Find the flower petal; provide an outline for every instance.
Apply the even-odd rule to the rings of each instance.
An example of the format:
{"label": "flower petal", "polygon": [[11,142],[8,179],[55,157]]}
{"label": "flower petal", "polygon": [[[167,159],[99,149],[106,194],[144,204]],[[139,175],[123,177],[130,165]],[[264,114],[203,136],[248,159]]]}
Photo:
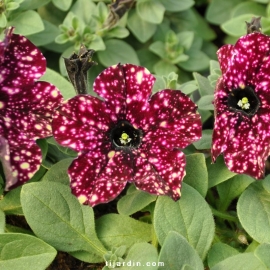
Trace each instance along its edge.
{"label": "flower petal", "polygon": [[170,151],[162,147],[158,144],[153,144],[149,150],[141,154],[142,158],[137,158],[135,166],[136,170],[134,179],[136,187],[140,189],[148,192],[152,194],[161,195],[169,195],[175,201],[179,199],[181,195],[180,191],[181,187],[181,183],[185,174],[185,158],[184,154],[180,151],[175,149]]}
{"label": "flower petal", "polygon": [[230,62],[233,55],[234,50],[234,46],[230,44],[229,44],[222,46],[217,52],[218,60],[220,64],[220,66],[222,73],[224,73],[226,72]]}
{"label": "flower petal", "polygon": [[9,190],[23,184],[30,179],[39,168],[42,160],[42,156],[40,148],[37,146],[35,141],[28,138],[29,137],[22,133],[17,133],[17,130],[9,130],[7,139],[6,140],[6,147],[4,143],[6,150],[6,156],[1,158],[2,163],[4,170],[6,178],[6,186],[5,190]]}
{"label": "flower petal", "polygon": [[151,117],[149,119],[151,128],[147,132],[143,139],[144,143],[150,143],[155,142],[169,149],[176,147],[184,148],[191,143],[200,139],[202,132],[201,120],[200,116],[196,111],[197,107],[188,96],[177,90],[163,90],[151,96],[149,109],[151,113]]}
{"label": "flower petal", "polygon": [[20,93],[9,96],[3,96],[1,99],[1,103],[3,108],[0,112],[4,117],[5,121],[4,124],[9,130],[14,128],[25,132],[30,137],[34,140],[40,138],[48,137],[52,135],[51,125],[52,117],[54,110],[60,103],[62,100],[62,96],[57,88],[49,83],[45,82],[38,82],[33,88],[32,86],[26,87],[22,87]]}
{"label": "flower petal", "polygon": [[45,73],[46,69],[46,60],[45,58],[36,46],[23,36],[14,34],[9,32],[6,38],[7,39],[6,46],[4,53],[4,57],[1,63],[0,78],[0,82],[1,90],[6,91],[10,93],[16,92],[16,88],[21,85],[30,83],[39,78]]}
{"label": "flower petal", "polygon": [[101,73],[98,76],[95,80],[93,86],[93,90],[101,97],[105,99],[106,107],[109,111],[113,118],[116,114],[120,117],[125,114],[126,106],[125,101],[126,97],[125,78],[124,72],[122,67],[119,63],[118,65],[112,66],[106,69]]}
{"label": "flower petal", "polygon": [[126,115],[126,119],[131,123],[137,128],[143,128],[144,130],[148,127],[144,126],[147,124],[146,120],[149,115],[148,108],[148,100],[151,94],[152,88],[155,81],[154,77],[146,68],[129,64],[122,65],[124,71],[126,82],[126,102],[127,106]]}
{"label": "flower petal", "polygon": [[132,160],[130,155],[119,152],[112,151],[108,153],[107,157],[100,152],[96,151],[93,153],[89,152],[81,155],[76,159],[73,162],[69,169],[69,173],[71,180],[71,187],[74,195],[76,195],[81,202],[90,204],[92,206],[102,203],[108,202],[114,199],[124,188],[128,180],[130,180],[133,176]]}
{"label": "flower petal", "polygon": [[254,85],[256,80],[255,81],[256,75],[262,63],[264,58],[269,55],[270,49],[270,40],[269,36],[264,35],[260,33],[254,33],[241,37],[237,42],[234,47],[233,57],[232,57],[226,72],[223,75],[227,87],[232,88],[237,88],[241,86],[249,84]]}
{"label": "flower petal", "polygon": [[108,136],[106,133],[110,127],[110,115],[106,111],[104,107],[104,102],[94,97],[87,95],[78,95],[64,103],[57,110],[53,118],[52,126],[55,139],[61,144],[69,147],[75,150],[79,151],[92,150],[97,148],[104,144],[105,145],[110,146],[111,143]]}

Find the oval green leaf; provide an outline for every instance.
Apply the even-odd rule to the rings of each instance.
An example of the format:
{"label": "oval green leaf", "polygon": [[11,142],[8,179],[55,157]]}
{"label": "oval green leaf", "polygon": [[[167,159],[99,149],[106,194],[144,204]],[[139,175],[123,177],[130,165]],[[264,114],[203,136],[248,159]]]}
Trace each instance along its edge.
{"label": "oval green leaf", "polygon": [[183,182],[182,192],[182,196],[180,200],[175,203],[171,198],[163,196],[158,197],[156,204],[154,215],[154,227],[160,244],[163,245],[166,237],[170,231],[175,231],[181,234],[188,240],[189,244],[195,248],[201,258],[204,259],[211,244],[214,236],[214,220],[210,209],[208,205],[201,195],[193,188]]}
{"label": "oval green leaf", "polygon": [[187,241],[183,236],[174,231],[168,232],[168,234],[161,249],[159,257],[159,261],[164,263],[164,266],[160,266],[157,270],[163,270],[164,268],[167,270],[191,269],[196,270],[203,270],[204,268],[203,263],[195,250]]}
{"label": "oval green leaf", "polygon": [[24,234],[16,233],[8,233],[4,234],[0,234],[0,269],[11,269],[30,270],[28,269],[42,270],[46,269],[56,256],[57,252],[54,248],[36,237]]}
{"label": "oval green leaf", "polygon": [[123,41],[121,40],[111,39],[106,41],[105,42],[106,50],[102,51],[98,51],[97,54],[100,62],[106,67],[114,65],[118,63],[125,64],[125,63],[129,63],[137,65],[139,65],[139,60],[137,55],[135,51],[130,45]]}
{"label": "oval green leaf", "polygon": [[[270,242],[270,192],[265,189],[263,183],[257,181],[252,184],[243,192],[238,201],[237,208],[237,213],[241,224],[250,236],[255,239],[258,243]],[[270,180],[266,179],[262,181],[270,181]]]}
{"label": "oval green leaf", "polygon": [[98,262],[102,261],[102,257],[106,250],[98,239],[95,232],[94,216],[92,208],[88,206],[84,206],[80,204],[76,197],[71,194],[70,188],[62,184],[54,182],[40,182],[38,183],[32,183],[24,185],[21,192],[21,201],[26,220],[36,235],[59,250],[69,252],[83,250],[94,254],[96,257],[94,262]]}

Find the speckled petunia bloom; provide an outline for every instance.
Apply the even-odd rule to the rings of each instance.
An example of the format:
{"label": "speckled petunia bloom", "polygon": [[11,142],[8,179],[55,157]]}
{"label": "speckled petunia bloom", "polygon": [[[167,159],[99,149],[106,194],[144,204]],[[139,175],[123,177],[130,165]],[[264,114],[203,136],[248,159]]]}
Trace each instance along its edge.
{"label": "speckled petunia bloom", "polygon": [[128,64],[123,65],[118,64],[103,71],[95,80],[93,90],[104,100],[88,95],[79,95],[71,99],[58,108],[54,117],[52,126],[55,139],[61,144],[69,147],[79,152],[78,158],[74,160],[68,171],[71,181],[71,187],[73,194],[77,196],[81,203],[88,204],[92,206],[110,201],[116,197],[124,188],[128,182],[134,183],[138,189],[157,195],[167,195],[178,201],[180,197],[181,182],[185,174],[185,156],[180,150],[201,137],[201,123],[200,116],[196,111],[197,107],[188,96],[176,90],[163,90],[151,96],[151,91],[155,78],[144,67]]}
{"label": "speckled petunia bloom", "polygon": [[216,85],[214,105],[215,107],[215,120],[212,147],[212,159],[214,162],[219,154],[223,153],[226,165],[231,171],[242,174],[247,174],[255,178],[260,179],[264,177],[265,173],[265,162],[270,153],[270,37],[260,33],[252,33],[240,38],[235,45],[224,45],[217,53],[221,68],[222,74]]}
{"label": "speckled petunia bloom", "polygon": [[5,175],[7,191],[22,184],[31,178],[35,172],[39,169],[42,159],[41,151],[35,140],[52,135],[51,124],[53,110],[62,102],[62,97],[58,89],[52,84],[45,82],[34,82],[45,73],[46,67],[46,60],[40,51],[28,40],[24,36],[13,34],[13,28],[9,28],[6,34],[4,41],[0,42],[0,158]]}

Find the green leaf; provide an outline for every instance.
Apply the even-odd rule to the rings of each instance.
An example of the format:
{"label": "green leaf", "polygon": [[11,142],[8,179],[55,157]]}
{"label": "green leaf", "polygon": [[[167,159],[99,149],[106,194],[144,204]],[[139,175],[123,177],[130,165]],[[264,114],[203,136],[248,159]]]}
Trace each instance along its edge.
{"label": "green leaf", "polygon": [[54,164],[48,171],[45,175],[42,180],[45,181],[51,181],[61,183],[67,185],[69,185],[70,181],[67,171],[71,163],[74,159],[72,158],[66,158]]}
{"label": "green leaf", "polygon": [[239,254],[239,253],[237,250],[230,246],[226,244],[219,242],[212,246],[208,253],[207,259],[208,265],[211,268],[218,263],[224,260],[229,257]]}
{"label": "green leaf", "polygon": [[20,9],[23,10],[31,10],[36,9],[40,7],[45,5],[51,1],[52,0],[24,0],[20,5]]}
{"label": "green leaf", "polygon": [[208,68],[210,59],[209,58],[204,52],[196,50],[191,49],[185,53],[190,57],[186,60],[188,61],[180,62],[179,61],[178,65],[185,70],[188,71],[192,72],[193,71],[197,71],[204,70]]}
{"label": "green leaf", "polygon": [[21,186],[20,186],[8,192],[0,202],[0,209],[5,212],[6,215],[23,215],[23,213],[21,205],[20,198]]}
{"label": "green leaf", "polygon": [[75,2],[70,11],[71,11],[87,25],[89,25],[93,17],[93,14],[96,9],[96,5],[91,1],[87,0],[77,0],[79,1],[75,1]]}
{"label": "green leaf", "polygon": [[3,234],[5,231],[5,226],[6,222],[5,218],[5,214],[0,208],[0,234]]}
{"label": "green leaf", "polygon": [[123,41],[121,40],[111,39],[106,41],[105,42],[106,50],[102,51],[98,51],[97,53],[99,61],[106,67],[114,65],[118,63],[125,64],[125,63],[129,63],[137,65],[139,65],[139,61],[137,55],[135,51],[130,45]]}
{"label": "green leaf", "polygon": [[178,32],[177,37],[179,41],[179,44],[185,48],[185,50],[189,50],[193,42],[194,38],[194,32],[190,31],[184,31],[179,33]]}
{"label": "green leaf", "polygon": [[214,101],[214,96],[213,94],[211,95],[206,95],[201,97],[197,103],[199,109],[202,110],[214,110],[213,99]]}
{"label": "green leaf", "polygon": [[208,189],[208,176],[207,169],[206,167],[204,154],[200,153],[194,153],[196,154],[187,155],[186,158],[186,175],[184,178],[184,182],[191,186],[195,189],[204,197],[205,197]]}
{"label": "green leaf", "polygon": [[[261,181],[257,181],[252,184],[243,192],[238,201],[237,206],[237,213],[242,226],[252,238],[254,238],[258,243],[270,242],[270,203],[269,199],[270,195],[270,192],[265,189]],[[270,179],[266,179],[262,181],[270,181]]]}
{"label": "green leaf", "polygon": [[129,28],[133,34],[140,42],[144,43],[152,37],[155,32],[157,28],[156,24],[150,23],[144,20],[142,20],[136,12],[132,10],[129,14],[127,24]]}
{"label": "green leaf", "polygon": [[193,145],[197,148],[195,149],[202,150],[209,149],[211,148],[212,140],[212,134],[213,130],[208,129],[204,129],[202,132],[202,138],[198,141],[193,143]]}
{"label": "green leaf", "polygon": [[[161,249],[159,257],[159,261],[164,263],[164,266],[159,267],[158,270],[163,270],[165,265],[166,270],[177,270],[181,269],[198,270],[203,270],[204,268],[202,261],[195,250],[185,238],[181,235],[174,231],[170,231],[167,236],[164,240],[164,243]],[[188,266],[188,268],[185,267]]]}
{"label": "green leaf", "polygon": [[8,22],[8,26],[12,26],[16,27],[14,33],[23,35],[25,36],[34,34],[40,32],[44,30],[44,25],[42,20],[39,14],[36,12],[32,10],[28,10],[19,14],[18,16],[11,21]]}
{"label": "green leaf", "polygon": [[134,192],[127,194],[119,199],[118,203],[117,204],[117,209],[119,213],[119,214],[126,215],[131,215],[139,211],[148,205],[152,202],[156,200],[157,196],[152,195],[146,192],[141,191],[139,190],[135,190]]}
{"label": "green leaf", "polygon": [[0,26],[1,28],[5,28],[7,24],[7,22],[6,15],[3,13],[1,13],[0,16]]}
{"label": "green leaf", "polygon": [[219,201],[219,210],[226,210],[232,201],[234,199],[241,195],[242,193],[254,180],[253,178],[247,175],[236,175],[230,179],[229,180],[218,185],[217,184],[217,189],[219,196],[220,200]]}
{"label": "green leaf", "polygon": [[264,263],[268,270],[269,268],[270,270],[270,256],[269,258],[270,250],[270,244],[268,243],[264,243],[260,245],[256,248],[256,249],[254,253],[254,255]]}
{"label": "green leaf", "polygon": [[64,98],[64,99],[68,99],[74,96],[75,96],[75,91],[71,83],[58,73],[55,71],[47,67],[46,72],[40,79],[40,80],[49,82],[55,85],[60,91]]}
{"label": "green leaf", "polygon": [[72,3],[72,0],[52,0],[53,4],[58,8],[61,10],[66,11],[69,9]]}
{"label": "green leaf", "polygon": [[[266,13],[265,6],[256,3],[251,1],[249,1],[247,2],[239,3],[232,11],[231,16],[232,18],[244,14],[256,14],[256,16],[266,16]],[[250,17],[250,19],[249,22],[251,19]]]}
{"label": "green leaf", "polygon": [[194,247],[202,259],[205,257],[214,237],[214,220],[210,209],[208,205],[201,195],[193,188],[187,184],[183,183],[181,200],[174,202],[170,197],[160,196],[157,200],[154,213],[154,227],[160,244],[163,245],[166,237],[170,231],[176,231],[188,239],[189,244]]}
{"label": "green leaf", "polygon": [[208,188],[210,188],[219,184],[231,178],[236,175],[236,173],[229,171],[224,162],[224,160],[222,156],[219,156],[216,161],[216,162],[212,164],[211,162],[211,158],[207,158],[206,160],[206,164],[208,169],[208,184],[209,184]]}
{"label": "green leaf", "polygon": [[192,93],[198,89],[197,85],[196,84],[195,80],[190,80],[192,81],[189,81],[180,85],[179,88],[184,94],[188,95]]}
{"label": "green leaf", "polygon": [[175,72],[175,74],[178,70],[176,66],[166,61],[162,60],[158,61],[154,66],[154,70],[155,74],[159,75],[160,76],[165,76],[173,72]]}
{"label": "green leaf", "polygon": [[248,23],[253,16],[254,18],[254,14],[244,14],[237,17],[231,19],[222,24],[221,25],[221,29],[227,34],[232,36],[239,37],[246,34],[246,24],[243,22],[248,21]]}
{"label": "green leaf", "polygon": [[20,4],[15,2],[9,2],[11,3],[7,3],[6,6],[6,10],[9,11],[15,10],[19,8]]}
{"label": "green leaf", "polygon": [[81,205],[76,197],[72,195],[69,187],[59,183],[49,181],[47,182],[31,183],[23,186],[21,193],[21,201],[26,220],[36,235],[59,250],[69,252],[81,250],[89,252],[96,256],[94,262],[98,262],[102,261],[102,257],[106,252],[106,250],[96,236],[93,211],[91,207]]}
{"label": "green leaf", "polygon": [[261,261],[252,253],[243,253],[245,254],[240,254],[232,256],[220,262],[210,269],[213,270],[226,270],[230,269],[237,270],[267,270],[267,269]]}
{"label": "green leaf", "polygon": [[[119,38],[121,39],[127,37],[129,34],[129,30],[128,32],[127,28],[119,26],[115,26],[117,27],[112,28],[106,33],[106,37],[109,38]],[[104,44],[104,48],[105,50],[105,46]]]}
{"label": "green leaf", "polygon": [[138,1],[136,6],[136,10],[141,19],[154,24],[158,24],[162,22],[165,10],[164,6],[159,2],[158,1],[150,0],[141,0],[139,1]]}
{"label": "green leaf", "polygon": [[138,242],[146,242],[150,241],[151,237],[151,231],[152,227],[151,225],[134,219],[127,216],[115,214],[107,214],[96,220],[96,228],[98,237],[106,247],[110,250],[114,247],[118,247],[124,245],[129,247]]}
{"label": "green leaf", "polygon": [[227,1],[221,0],[212,0],[208,6],[206,12],[206,18],[210,23],[214,24],[219,25],[225,22],[231,18],[231,13],[233,9],[237,4],[242,2],[242,0],[225,0]]}
{"label": "green leaf", "polygon": [[176,0],[159,0],[160,1],[167,11],[175,12],[182,11],[188,9],[194,5],[196,3],[192,0],[180,0],[182,1]]}
{"label": "green leaf", "polygon": [[[118,269],[125,270],[135,270],[143,267],[147,267],[147,270],[157,270],[158,268],[158,254],[156,248],[152,245],[147,243],[141,242],[143,243],[137,243],[132,246],[129,250],[127,255],[124,261],[126,266],[123,266]],[[131,266],[128,266],[128,262],[129,263],[133,261],[135,265],[131,264]]]}
{"label": "green leaf", "polygon": [[167,53],[166,54],[165,46],[164,42],[160,41],[156,41],[149,46],[149,50],[157,55],[162,59],[165,58]]}
{"label": "green leaf", "polygon": [[47,21],[43,20],[44,27],[45,27],[44,31],[28,36],[27,38],[33,43],[37,46],[42,46],[53,42],[59,33],[59,28]]}
{"label": "green leaf", "polygon": [[42,270],[46,269],[56,256],[57,252],[54,248],[49,245],[36,237],[24,234],[14,233],[7,233],[5,234],[0,234],[0,269],[11,269],[30,270],[28,269]]}
{"label": "green leaf", "polygon": [[198,90],[199,90],[201,96],[209,95],[213,95],[214,91],[214,89],[210,84],[209,80],[205,77],[196,72],[193,72],[193,77],[194,77],[196,81],[198,86]]}

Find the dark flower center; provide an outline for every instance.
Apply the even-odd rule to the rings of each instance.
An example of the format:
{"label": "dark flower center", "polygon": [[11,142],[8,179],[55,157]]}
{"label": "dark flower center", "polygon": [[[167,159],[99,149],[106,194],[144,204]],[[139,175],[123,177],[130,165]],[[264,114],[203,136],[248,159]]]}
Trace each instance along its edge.
{"label": "dark flower center", "polygon": [[239,111],[250,116],[254,115],[257,111],[260,105],[260,101],[255,92],[254,91],[253,87],[249,86],[248,86],[241,88],[241,87],[234,89],[230,92],[228,99],[228,105],[230,109],[235,111]]}
{"label": "dark flower center", "polygon": [[123,148],[138,148],[141,142],[142,138],[142,130],[134,128],[129,122],[125,121],[121,121],[111,130],[110,134],[110,138],[114,149]]}

